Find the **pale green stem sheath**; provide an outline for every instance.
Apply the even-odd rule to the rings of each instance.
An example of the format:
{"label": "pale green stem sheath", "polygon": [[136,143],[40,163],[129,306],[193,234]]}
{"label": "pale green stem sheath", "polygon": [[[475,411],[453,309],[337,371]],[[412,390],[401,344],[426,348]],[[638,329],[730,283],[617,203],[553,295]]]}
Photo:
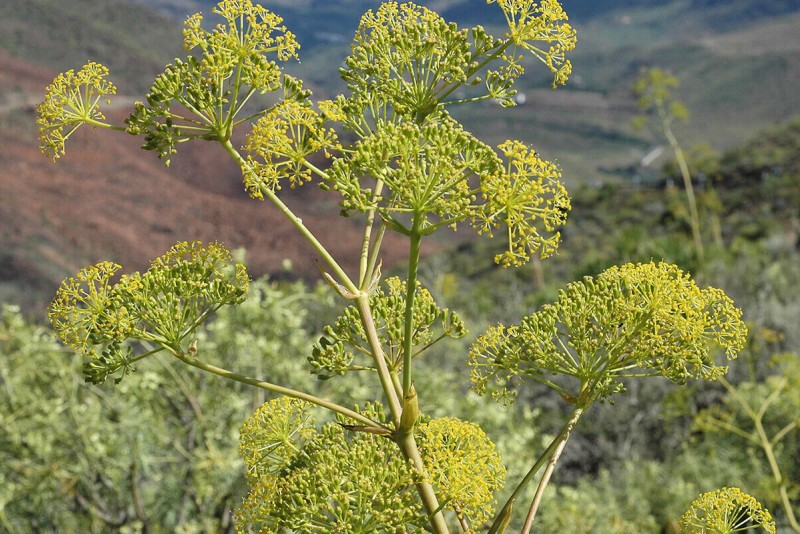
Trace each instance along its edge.
{"label": "pale green stem sheath", "polygon": [[403,352],[403,367],[402,371],[403,381],[403,396],[407,395],[411,387],[412,378],[411,369],[414,304],[416,293],[416,285],[420,254],[421,236],[420,228],[422,220],[421,216],[415,214],[410,234],[410,245],[406,294],[404,325]]}
{"label": "pale green stem sheath", "polygon": [[180,351],[170,350],[173,355],[183,362],[198,369],[232,380],[289,397],[299,399],[324,408],[352,419],[370,428],[386,432],[387,428],[363,415],[332,402],[306,393],[281,386],[234,372],[203,361],[193,356]]}
{"label": "pale green stem sheath", "polygon": [[[545,462],[552,458],[561,451],[575,425],[585,411],[586,407],[578,406],[572,412],[568,420],[560,432],[551,442],[547,448],[539,457],[525,476],[519,483],[512,494],[507,500],[504,506],[497,515],[493,523],[488,531],[488,534],[499,534],[501,525],[507,521],[507,517],[510,513],[514,503],[534,477]],[[543,492],[542,482],[544,479],[544,474],[539,486]]]}
{"label": "pale green stem sheath", "polygon": [[[376,216],[376,211],[372,210],[368,212],[362,244],[359,273],[359,286],[362,291],[367,289],[372,281],[372,276],[373,272],[370,268],[370,264],[369,260],[371,256],[370,252],[371,238]],[[373,197],[380,196],[383,186],[383,182],[378,180]]]}
{"label": "pale green stem sheath", "polygon": [[[316,238],[313,234],[303,223],[301,219],[294,214],[288,206],[281,201],[275,193],[267,188],[261,188],[261,192],[278,208],[312,246],[315,250],[336,275],[347,290],[355,294],[359,293],[358,289],[345,272],[320,242]],[[222,145],[229,154],[236,162],[244,172],[247,167],[247,163],[244,159],[233,146],[230,140],[221,141]]]}
{"label": "pale green stem sheath", "polygon": [[394,423],[398,426],[402,410],[402,406],[389,369],[386,360],[380,340],[378,336],[368,299],[368,295],[362,293],[357,297],[355,301],[372,354],[377,370],[380,382],[387,400]]}

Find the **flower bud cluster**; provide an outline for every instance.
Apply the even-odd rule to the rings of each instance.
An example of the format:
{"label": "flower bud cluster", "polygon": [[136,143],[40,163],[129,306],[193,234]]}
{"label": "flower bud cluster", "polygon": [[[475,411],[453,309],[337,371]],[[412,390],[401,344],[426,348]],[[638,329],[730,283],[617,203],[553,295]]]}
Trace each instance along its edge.
{"label": "flower bud cluster", "polygon": [[[349,370],[374,369],[372,359],[366,356],[370,353],[365,332],[356,308],[350,305],[332,326],[325,327],[323,335],[313,349],[312,354],[308,359],[313,373],[323,380],[338,375],[342,375]],[[406,294],[406,283],[393,276],[385,281],[388,290],[381,289],[370,296],[370,307],[376,322],[376,328],[385,351],[388,367],[398,371],[403,361],[403,341]],[[434,343],[445,337],[460,338],[466,334],[466,328],[457,313],[438,307],[429,291],[417,283],[412,322],[412,348],[419,348],[413,356],[417,356]],[[434,339],[436,324],[442,332]],[[356,353],[359,357],[356,363]]]}
{"label": "flower bud cluster", "polygon": [[122,371],[118,381],[131,369],[132,348],[123,346],[126,340],[137,340],[150,342],[171,350],[180,350],[182,340],[222,305],[241,303],[248,288],[249,278],[243,265],[233,264],[230,253],[216,242],[205,246],[198,242],[184,242],[174,246],[163,256],[153,261],[150,269],[143,274],[137,273],[122,276],[117,283],[112,283],[113,276],[121,267],[108,261],[85,268],[63,282],[48,310],[49,318],[57,335],[65,344],[78,351],[88,360],[84,367],[87,380],[93,383],[102,383],[111,374]]}
{"label": "flower bud cluster", "polygon": [[700,289],[689,276],[673,265],[649,263],[612,267],[596,277],[569,284],[560,294],[558,300],[525,318],[517,325],[492,327],[477,340],[470,350],[471,380],[474,388],[482,394],[492,387],[495,398],[513,400],[516,387],[528,379],[548,384],[571,402],[592,398],[604,398],[623,390],[621,378],[638,376],[663,376],[679,384],[690,378],[713,380],[728,371],[727,367],[714,364],[713,346],[723,349],[728,359],[735,358],[744,345],[747,333],[740,311],[722,291],[714,288]]}
{"label": "flower bud cluster", "polygon": [[[283,532],[320,533],[395,532],[420,531],[426,522],[414,485],[418,477],[398,452],[395,444],[387,438],[362,432],[349,433],[340,423],[327,423],[318,431],[310,426],[309,405],[300,401],[281,398],[266,402],[242,427],[240,449],[248,467],[249,493],[235,514],[236,532]],[[368,406],[365,413],[372,418],[378,418],[380,412]]]}

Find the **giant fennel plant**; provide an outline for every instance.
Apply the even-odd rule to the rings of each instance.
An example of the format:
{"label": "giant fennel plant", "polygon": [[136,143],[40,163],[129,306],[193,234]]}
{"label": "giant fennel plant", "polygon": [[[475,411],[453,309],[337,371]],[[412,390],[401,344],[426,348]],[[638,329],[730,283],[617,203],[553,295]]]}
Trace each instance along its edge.
{"label": "giant fennel plant", "polygon": [[[255,199],[269,201],[315,249],[323,277],[349,305],[308,352],[309,371],[321,379],[336,379],[351,372],[372,373],[383,395],[378,399],[352,399],[353,409],[285,384],[219,367],[198,341],[197,328],[221,307],[245,300],[249,275],[221,244],[178,243],[145,272],[116,276],[120,266],[107,261],[84,269],[63,282],[49,310],[49,318],[62,341],[84,356],[85,380],[99,385],[111,377],[117,383],[153,354],[166,353],[190,366],[281,395],[260,407],[242,426],[240,449],[246,463],[250,492],[235,515],[239,532],[312,532],[503,531],[514,523],[513,507],[530,481],[539,475],[538,487],[525,515],[523,531],[529,530],[544,489],[573,428],[591,404],[624,391],[624,380],[659,375],[675,381],[718,378],[726,369],[714,362],[715,346],[733,359],[747,335],[738,310],[721,290],[698,288],[689,276],[670,264],[623,265],[566,286],[555,303],[543,307],[513,326],[494,326],[476,340],[468,357],[472,387],[509,402],[529,380],[551,387],[572,410],[561,432],[541,454],[498,513],[496,497],[507,475],[493,443],[478,425],[449,417],[433,419],[422,413],[414,386],[414,364],[437,341],[467,333],[458,314],[439,307],[417,279],[421,242],[441,229],[469,225],[480,235],[502,235],[507,245],[494,261],[507,268],[555,253],[571,204],[557,168],[523,141],[509,140],[493,148],[470,133],[449,113],[452,107],[490,100],[513,107],[514,81],[524,73],[526,53],[542,62],[553,74],[553,88],[567,82],[577,36],[558,0],[495,0],[509,24],[504,37],[491,36],[481,25],[462,30],[430,9],[411,3],[387,2],[363,15],[341,73],[348,90],[334,99],[315,102],[300,80],[283,73],[282,63],[297,57],[299,44],[278,15],[249,0],[223,0],[212,11],[219,23],[211,27],[198,13],[184,23],[184,45],[191,55],[168,66],[123,124],[109,124],[100,109],[115,92],[106,68],[93,62],[55,78],[38,110],[42,151],[55,160],[64,154],[67,138],[84,123],[144,137],[143,149],[152,151],[167,164],[184,142],[217,142],[241,168],[245,190]],[[364,221],[358,273],[348,273],[279,196],[283,186],[298,187],[310,181],[339,196],[342,214]],[[406,278],[381,279],[381,245],[386,231],[404,235],[409,243]],[[313,407],[333,412],[335,419],[317,426]],[[241,128],[250,128],[243,147],[234,146],[233,135]],[[258,94],[270,94],[272,104],[261,109],[252,102]]]}

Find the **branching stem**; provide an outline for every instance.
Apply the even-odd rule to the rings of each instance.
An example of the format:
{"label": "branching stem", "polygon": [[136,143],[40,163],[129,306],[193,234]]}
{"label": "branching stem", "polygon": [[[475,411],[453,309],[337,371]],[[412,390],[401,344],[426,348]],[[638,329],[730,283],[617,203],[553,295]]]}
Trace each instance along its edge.
{"label": "branching stem", "polygon": [[191,366],[218,376],[293,398],[302,400],[345,416],[376,430],[387,431],[388,429],[382,425],[359,413],[322,398],[317,397],[310,394],[285,387],[244,375],[213,365],[181,351],[171,350],[172,354],[181,361]]}

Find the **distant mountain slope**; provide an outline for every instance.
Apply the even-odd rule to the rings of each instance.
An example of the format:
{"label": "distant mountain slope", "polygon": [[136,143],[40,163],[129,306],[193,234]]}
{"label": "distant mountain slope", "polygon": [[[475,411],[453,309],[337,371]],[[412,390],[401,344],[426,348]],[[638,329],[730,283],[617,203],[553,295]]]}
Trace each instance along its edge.
{"label": "distant mountain slope", "polygon": [[[246,247],[253,276],[269,273],[284,277],[283,260],[290,259],[295,267],[290,276],[318,276],[314,252],[272,204],[251,200],[244,192],[240,172],[221,148],[208,142],[183,147],[168,170],[153,154],[140,151],[141,139],[111,132],[80,130],[69,140],[66,156],[55,165],[39,153],[32,108],[23,97],[21,106],[0,109],[0,303],[15,302],[40,316],[62,279],[85,265],[106,259],[121,263],[126,271],[146,269],[150,260],[162,254],[175,242],[187,240],[220,241],[232,249]],[[338,208],[327,195],[312,185],[296,190],[288,189],[281,195],[351,273],[356,270],[361,229],[353,220],[338,217]],[[55,72],[11,58],[0,51],[0,108],[10,95],[26,95],[52,80]],[[395,236],[387,236],[384,259],[387,265],[397,260],[406,249]],[[107,112],[117,123],[125,117],[122,111]]]}
{"label": "distant mountain slope", "polygon": [[[128,0],[26,0],[4,4],[0,26],[0,75],[0,302],[22,298],[38,302],[50,296],[59,279],[90,261],[111,258],[138,269],[173,243],[185,239],[223,240],[228,246],[249,248],[255,273],[280,273],[282,259],[291,258],[299,269],[314,270],[313,255],[269,207],[244,197],[237,169],[209,145],[187,150],[168,171],[153,157],[138,150],[139,141],[119,135],[77,136],[66,159],[54,167],[37,152],[32,107],[56,72],[95,59],[108,65],[123,95],[142,95],[157,71],[176,56],[183,56],[179,23]],[[705,140],[718,149],[731,148],[776,121],[800,111],[800,1],[627,0],[612,3],[583,0],[563,0],[580,34],[569,86],[552,92],[545,68],[532,62],[517,87],[528,97],[524,106],[505,111],[490,103],[457,111],[466,126],[493,145],[511,137],[533,144],[544,157],[558,161],[568,184],[622,179],[615,170],[635,162],[659,140],[633,131],[629,123],[635,111],[629,90],[641,67],[655,65],[671,69],[683,80],[679,93],[694,114],[691,122],[675,128],[685,146]],[[301,51],[301,62],[288,65],[321,98],[329,97],[342,86],[337,74],[362,8],[379,2],[362,0],[274,0],[268,3],[313,36]],[[348,244],[359,239],[351,222],[334,217],[338,209],[314,187],[287,192],[308,225],[318,229],[346,259]],[[499,26],[504,21],[499,8],[482,0],[438,0],[420,3],[441,8],[449,19]],[[211,0],[141,0],[177,16],[200,9],[209,15]],[[396,242],[387,247],[387,264],[405,250]]]}
{"label": "distant mountain slope", "polygon": [[[0,19],[0,47],[11,55],[58,71],[79,67],[89,60],[98,61],[110,67],[115,76],[115,80],[128,90],[144,91],[150,85],[148,80],[162,69],[165,62],[182,53],[181,36],[175,21],[150,9],[125,0],[14,0],[2,3]],[[132,81],[131,86],[125,87],[125,81]]]}

